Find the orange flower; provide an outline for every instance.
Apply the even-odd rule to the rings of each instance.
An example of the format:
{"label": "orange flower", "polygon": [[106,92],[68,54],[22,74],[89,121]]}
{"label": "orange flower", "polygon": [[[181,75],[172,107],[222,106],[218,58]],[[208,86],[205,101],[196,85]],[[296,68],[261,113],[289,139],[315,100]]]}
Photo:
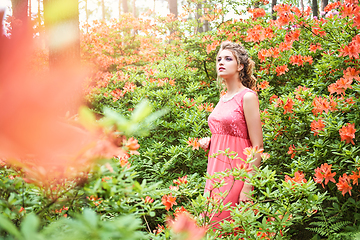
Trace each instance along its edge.
{"label": "orange flower", "polygon": [[215,41],[211,43],[212,44],[207,45],[207,48],[206,51],[208,55],[211,51],[215,50],[217,46],[218,46],[220,42],[219,41]]}
{"label": "orange flower", "polygon": [[299,39],[300,34],[300,30],[298,28],[297,30],[288,32],[285,36],[285,41],[288,42],[298,41]]}
{"label": "orange flower", "polygon": [[348,88],[352,89],[352,87],[351,85],[353,80],[350,78],[341,78],[334,83],[328,86],[328,90],[332,95],[335,91],[338,95],[339,94],[345,95],[345,90]]}
{"label": "orange flower", "polygon": [[244,151],[243,152],[248,158],[253,157],[258,153],[261,153],[265,150],[263,149],[258,149],[258,146],[254,146],[256,147],[248,147],[244,148]]}
{"label": "orange flower", "polygon": [[338,50],[340,52],[339,56],[349,56],[350,59],[355,58],[353,59],[358,59],[359,57],[360,49],[358,45],[352,42],[349,44],[344,46]]}
{"label": "orange flower", "polygon": [[323,130],[325,126],[322,120],[320,118],[318,121],[314,120],[313,121],[311,124],[311,131],[315,132],[314,133],[314,136],[318,135],[319,131],[322,131]]}
{"label": "orange flower", "polygon": [[294,65],[303,66],[304,62],[302,56],[300,55],[292,55],[290,58],[290,63]]}
{"label": "orange flower", "polygon": [[175,210],[174,214],[175,218],[177,218],[179,214],[180,215],[182,213],[189,213],[182,205],[181,207],[177,207]]}
{"label": "orange flower", "polygon": [[279,66],[276,67],[277,76],[283,75],[284,74],[290,70],[288,69],[286,63],[285,65]]}
{"label": "orange flower", "polygon": [[294,147],[294,143],[293,145],[289,146],[289,149],[287,153],[290,154],[291,154],[291,158],[294,158],[296,150],[295,145]]}
{"label": "orange flower", "polygon": [[139,154],[138,151],[135,151],[141,146],[138,144],[138,140],[132,137],[131,138],[126,141],[127,140],[124,140],[124,144],[126,148],[130,151],[130,154],[137,154],[137,155]]}
{"label": "orange flower", "polygon": [[179,190],[179,186],[174,186],[170,185],[169,188],[170,190],[174,190],[175,191]]}
{"label": "orange flower", "polygon": [[173,205],[177,205],[176,201],[176,197],[173,197],[171,192],[169,195],[164,195],[162,198],[162,202],[165,207],[165,208],[168,212],[169,211],[171,207],[172,210]]}
{"label": "orange flower", "polygon": [[156,235],[160,233],[165,230],[164,226],[162,225],[157,224],[159,225],[156,227],[157,228],[153,230],[153,233]]}
{"label": "orange flower", "polygon": [[321,45],[320,43],[315,43],[317,44],[310,44],[309,50],[313,52],[316,52],[318,50],[322,50]]}
{"label": "orange flower", "polygon": [[325,178],[325,184],[326,186],[328,182],[331,181],[335,183],[336,183],[335,179],[333,178],[336,174],[336,172],[331,173],[331,169],[332,165],[331,164],[329,165],[326,163],[325,163],[321,165],[319,169],[319,167],[315,169],[315,174],[314,181],[319,184],[321,183],[324,189],[324,186],[322,182]]}
{"label": "orange flower", "polygon": [[343,71],[344,76],[343,77],[347,79],[354,79],[360,81],[359,75],[360,71],[358,71],[354,68],[348,67],[347,69]]}
{"label": "orange flower", "polygon": [[287,112],[292,113],[294,112],[292,110],[294,102],[293,101],[291,98],[288,98],[287,101],[284,106],[284,110],[283,114],[286,114]]}
{"label": "orange flower", "polygon": [[186,175],[182,177],[177,178],[179,179],[177,180],[173,180],[173,183],[179,185],[183,184],[187,184],[188,183],[187,179],[187,175]]}
{"label": "orange flower", "polygon": [[346,143],[347,143],[351,142],[354,146],[355,144],[352,138],[355,138],[355,134],[356,130],[354,127],[355,127],[355,123],[349,124],[351,123],[347,123],[347,125],[342,127],[339,131],[341,137],[341,141],[346,141]]}
{"label": "orange flower", "polygon": [[253,14],[253,18],[258,18],[266,16],[266,13],[264,9],[262,8],[254,8],[256,9],[251,9],[247,12],[249,12]]}
{"label": "orange flower", "polygon": [[283,42],[279,44],[279,51],[282,52],[286,50],[291,50],[292,46],[292,43],[294,42]]}
{"label": "orange flower", "polygon": [[265,89],[269,86],[269,82],[265,80],[263,81],[259,84],[258,85],[258,89]]}
{"label": "orange flower", "polygon": [[150,198],[152,197],[146,196],[144,200],[142,197],[142,199],[146,204],[151,203],[155,202],[154,201],[154,199]]}
{"label": "orange flower", "polygon": [[195,149],[199,150],[200,144],[201,143],[199,143],[197,138],[190,138],[189,136],[189,140],[185,143],[188,143],[188,146],[192,146],[193,147],[192,150],[196,150]]}
{"label": "orange flower", "polygon": [[312,104],[314,107],[312,111],[315,116],[319,113],[321,114],[323,110],[324,111],[325,111],[327,114],[330,108],[330,103],[324,98],[323,100],[321,96],[314,98]]}
{"label": "orange flower", "polygon": [[353,184],[359,185],[358,184],[358,180],[360,177],[360,172],[356,173],[357,172],[352,171],[352,175],[348,176],[351,177],[349,178],[353,180]]}
{"label": "orange flower", "polygon": [[290,180],[292,182],[302,183],[306,183],[308,181],[305,179],[305,175],[300,171],[298,171],[294,173],[294,177],[292,178],[287,175],[285,175],[285,181],[289,181]]}
{"label": "orange flower", "polygon": [[339,178],[339,182],[335,185],[337,186],[339,191],[342,191],[342,194],[343,196],[348,192],[351,197],[351,191],[352,187],[351,185],[349,175],[348,177],[346,173],[344,173],[342,177],[341,175]]}
{"label": "orange flower", "polygon": [[278,96],[274,94],[274,95],[271,96],[269,100],[270,102],[271,104],[273,100],[278,98]]}

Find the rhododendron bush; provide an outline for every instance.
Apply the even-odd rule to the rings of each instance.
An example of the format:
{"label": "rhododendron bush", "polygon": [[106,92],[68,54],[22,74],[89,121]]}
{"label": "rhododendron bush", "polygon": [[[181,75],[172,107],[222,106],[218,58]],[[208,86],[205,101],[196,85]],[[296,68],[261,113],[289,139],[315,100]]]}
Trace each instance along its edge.
{"label": "rhododendron bush", "polygon": [[[91,66],[92,73],[84,86],[88,108],[81,107],[77,116],[63,118],[60,127],[52,122],[64,105],[57,99],[48,102],[55,91],[72,93],[75,82],[42,87],[43,91],[31,89],[31,81],[17,87],[10,82],[2,85],[9,95],[0,96],[18,104],[19,112],[12,112],[10,106],[3,109],[1,141],[12,148],[0,148],[8,156],[1,158],[0,234],[20,239],[25,238],[28,229],[33,228],[34,239],[53,238],[55,229],[66,228],[77,239],[92,236],[127,239],[265,239],[355,239],[360,218],[359,209],[360,148],[358,130],[360,126],[359,108],[360,74],[360,7],[357,1],[331,2],[318,17],[312,17],[311,8],[300,9],[283,3],[275,6],[276,21],[266,12],[268,1],[260,1],[260,8],[249,8],[250,19],[223,21],[222,14],[237,4],[206,6],[200,21],[184,21],[186,15],[159,17],[153,22],[127,14],[109,22],[97,22],[86,27],[81,36],[82,60]],[[206,121],[223,92],[216,84],[215,58],[220,43],[226,39],[243,44],[256,64],[255,74],[258,80],[255,89],[259,95],[264,141],[261,166],[251,171],[250,164],[257,149],[251,148],[245,149],[246,163],[233,169],[210,176],[206,175],[207,152],[200,148],[199,140],[211,135]],[[220,195],[203,194],[206,178],[219,180],[215,187],[222,187],[221,179],[230,176],[240,180],[247,177],[254,187],[249,200],[234,207],[222,203]],[[64,170],[46,174],[50,169],[39,164],[52,161],[39,160],[33,164],[34,155],[25,155],[31,151],[57,162]],[[226,210],[231,211],[231,218],[220,224],[212,221],[213,215]],[[21,69],[5,76],[9,79],[33,79]],[[68,150],[64,141],[51,141],[51,132],[62,140],[67,139],[79,143]],[[198,34],[197,28],[207,20],[212,30]],[[60,159],[71,159],[70,163],[87,163],[85,168],[79,168],[77,164],[62,166]],[[184,7],[187,13],[194,13],[196,5],[190,3]],[[225,150],[216,154],[225,154],[232,160],[237,154]],[[68,236],[66,231],[60,231],[57,238],[64,239]],[[45,98],[40,105],[30,105],[39,102],[39,95]],[[71,126],[68,132],[64,130],[63,124]],[[53,152],[63,142],[63,148]],[[17,129],[22,120],[23,128]]]}

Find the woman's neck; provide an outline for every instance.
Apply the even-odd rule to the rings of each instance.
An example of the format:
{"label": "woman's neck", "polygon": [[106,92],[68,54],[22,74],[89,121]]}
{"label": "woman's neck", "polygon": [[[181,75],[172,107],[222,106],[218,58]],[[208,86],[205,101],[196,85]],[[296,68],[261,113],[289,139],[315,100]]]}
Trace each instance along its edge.
{"label": "woman's neck", "polygon": [[242,89],[246,87],[241,83],[242,82],[238,79],[231,79],[233,80],[226,79],[225,81],[227,89],[227,93],[230,95],[234,94],[238,92]]}

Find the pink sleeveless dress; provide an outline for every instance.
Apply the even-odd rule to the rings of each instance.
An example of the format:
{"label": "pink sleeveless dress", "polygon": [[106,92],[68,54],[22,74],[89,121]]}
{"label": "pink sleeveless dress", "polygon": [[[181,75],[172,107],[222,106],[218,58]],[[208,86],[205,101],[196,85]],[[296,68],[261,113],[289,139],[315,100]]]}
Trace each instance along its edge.
{"label": "pink sleeveless dress", "polygon": [[[257,96],[256,92],[248,88],[247,87],[234,95],[232,99],[224,100],[222,97],[208,118],[208,124],[212,133],[208,160],[207,173],[212,175],[216,172],[224,171],[227,169],[236,167],[237,164],[244,163],[239,159],[232,160],[224,155],[219,155],[215,158],[209,157],[213,154],[218,152],[218,150],[224,150],[230,147],[230,152],[234,151],[238,153],[238,157],[245,160],[246,156],[243,152],[244,148],[252,146],[249,136],[243,109],[243,96],[248,92],[252,92]],[[223,200],[224,205],[225,203],[232,202],[231,206],[235,206],[235,204],[239,203],[239,196],[245,182],[238,180],[234,182],[232,176],[225,179],[226,184],[220,188],[213,189],[212,185],[214,180],[207,180],[205,186],[204,192],[211,191],[211,195],[221,192],[229,191]],[[230,211],[224,211],[216,213],[212,219],[212,223],[220,221],[223,219],[230,220]],[[215,227],[219,226],[217,223]]]}

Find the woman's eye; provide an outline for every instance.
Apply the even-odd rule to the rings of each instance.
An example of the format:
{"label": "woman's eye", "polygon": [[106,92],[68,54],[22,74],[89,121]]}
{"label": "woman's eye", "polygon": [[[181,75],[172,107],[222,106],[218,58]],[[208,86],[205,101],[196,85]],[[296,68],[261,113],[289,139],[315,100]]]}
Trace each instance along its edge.
{"label": "woman's eye", "polygon": [[233,59],[231,58],[226,58],[227,61],[231,61]]}
{"label": "woman's eye", "polygon": [[222,61],[221,60],[221,58],[218,58],[218,62]]}

